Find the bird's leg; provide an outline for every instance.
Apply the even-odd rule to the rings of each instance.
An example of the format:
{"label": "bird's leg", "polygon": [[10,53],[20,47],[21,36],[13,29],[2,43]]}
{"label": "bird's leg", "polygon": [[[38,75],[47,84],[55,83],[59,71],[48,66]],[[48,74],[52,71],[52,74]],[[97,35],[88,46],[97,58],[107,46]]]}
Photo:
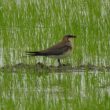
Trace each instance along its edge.
{"label": "bird's leg", "polygon": [[59,58],[58,61],[60,67],[61,65],[60,59]]}
{"label": "bird's leg", "polygon": [[59,66],[58,64],[59,67],[64,66],[72,66],[69,64],[61,64],[60,59],[58,59]]}

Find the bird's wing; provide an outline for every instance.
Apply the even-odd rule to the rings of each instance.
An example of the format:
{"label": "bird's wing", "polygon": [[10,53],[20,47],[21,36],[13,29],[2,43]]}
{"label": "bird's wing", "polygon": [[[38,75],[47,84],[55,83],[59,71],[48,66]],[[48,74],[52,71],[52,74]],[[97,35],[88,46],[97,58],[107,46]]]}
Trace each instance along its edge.
{"label": "bird's wing", "polygon": [[69,42],[61,42],[45,50],[33,52],[27,52],[26,51],[27,55],[36,56],[47,56],[56,55],[60,55],[64,53],[70,49],[72,48],[71,45],[71,43]]}
{"label": "bird's wing", "polygon": [[47,55],[60,55],[64,53],[70,49],[72,48],[70,42],[66,42],[68,43],[60,43],[54,46],[43,51],[41,51],[42,54]]}

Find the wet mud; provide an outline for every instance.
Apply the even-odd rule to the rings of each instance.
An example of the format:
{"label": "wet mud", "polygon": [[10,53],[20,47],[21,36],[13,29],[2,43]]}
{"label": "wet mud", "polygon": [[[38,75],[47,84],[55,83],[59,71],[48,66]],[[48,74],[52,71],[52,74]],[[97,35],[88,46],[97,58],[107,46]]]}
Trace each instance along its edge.
{"label": "wet mud", "polygon": [[41,72],[46,72],[44,73],[49,72],[65,72],[63,73],[68,72],[79,72],[90,71],[94,71],[92,72],[96,71],[100,71],[104,72],[102,71],[108,71],[106,72],[110,71],[110,66],[97,66],[89,64],[85,65],[81,65],[75,66],[69,65],[55,66],[50,65],[50,66],[45,65],[41,63],[34,64],[30,64],[18,63],[20,64],[12,65],[7,65],[3,67],[0,68],[0,71],[5,72],[5,71],[8,72],[12,72],[23,71],[21,72],[25,71],[38,72],[36,73]]}

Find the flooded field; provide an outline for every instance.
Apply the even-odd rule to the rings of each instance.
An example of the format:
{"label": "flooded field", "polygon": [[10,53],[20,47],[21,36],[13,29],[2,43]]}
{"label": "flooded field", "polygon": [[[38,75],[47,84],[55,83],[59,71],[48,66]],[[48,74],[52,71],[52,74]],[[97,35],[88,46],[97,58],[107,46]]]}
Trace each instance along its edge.
{"label": "flooded field", "polygon": [[[66,0],[68,1],[60,0],[53,1],[49,0],[1,0],[0,3],[0,110],[65,110],[110,110],[110,13],[110,4],[109,0]],[[30,57],[26,56],[25,51],[33,51],[42,50],[51,46],[62,39],[62,37],[67,34],[77,35],[77,37],[74,42],[74,50],[72,55],[68,58],[62,60],[62,64],[69,64],[65,66],[58,67],[57,60],[45,57]]]}
{"label": "flooded field", "polygon": [[0,95],[0,109],[3,110],[10,109],[22,110],[26,109],[28,110],[32,109],[35,110],[37,109],[42,110],[47,109],[52,110],[59,109],[59,110],[63,109],[68,110],[66,109],[74,110],[72,109],[82,110],[89,109],[93,109],[97,110],[98,109],[105,110],[109,110],[110,106],[110,74],[106,72],[74,72],[72,75],[71,72],[65,73],[60,72],[55,73],[43,72],[38,74],[38,72],[32,71],[34,70],[28,71],[24,70],[24,71],[9,73],[6,72],[0,73],[0,86],[1,90]]}

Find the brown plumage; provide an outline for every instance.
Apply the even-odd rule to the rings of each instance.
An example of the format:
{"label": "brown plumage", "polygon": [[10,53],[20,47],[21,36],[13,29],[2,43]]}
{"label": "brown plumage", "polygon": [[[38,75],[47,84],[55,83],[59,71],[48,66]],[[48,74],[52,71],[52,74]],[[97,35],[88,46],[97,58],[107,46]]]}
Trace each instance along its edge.
{"label": "brown plumage", "polygon": [[72,49],[72,45],[71,40],[72,38],[76,38],[76,36],[70,35],[65,35],[62,40],[63,41],[61,41],[55,45],[54,45],[51,47],[41,51],[29,52],[25,52],[28,54],[26,55],[35,56],[45,56],[52,57],[56,57],[58,60],[59,65],[61,65],[60,60],[62,58],[68,56]]}

